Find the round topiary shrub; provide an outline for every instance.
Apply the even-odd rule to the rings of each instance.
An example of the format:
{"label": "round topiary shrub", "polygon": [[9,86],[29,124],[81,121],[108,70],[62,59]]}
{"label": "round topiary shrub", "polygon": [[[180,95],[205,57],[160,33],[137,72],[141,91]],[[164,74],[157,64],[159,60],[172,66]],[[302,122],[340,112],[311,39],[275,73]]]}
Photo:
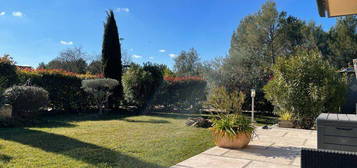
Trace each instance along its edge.
{"label": "round topiary shrub", "polygon": [[99,114],[102,114],[103,106],[108,102],[109,96],[113,94],[113,89],[118,86],[119,82],[117,80],[108,78],[104,78],[102,79],[91,79],[83,80],[82,83],[82,87],[84,90],[86,92],[90,94],[94,97],[95,103],[96,103],[99,110]]}
{"label": "round topiary shrub", "polygon": [[12,117],[18,118],[19,117],[33,117],[38,112],[40,108],[46,106],[48,102],[48,92],[42,88],[38,87],[28,86],[14,86],[9,88],[4,91],[4,95],[6,103],[11,104],[13,108],[12,115]]}

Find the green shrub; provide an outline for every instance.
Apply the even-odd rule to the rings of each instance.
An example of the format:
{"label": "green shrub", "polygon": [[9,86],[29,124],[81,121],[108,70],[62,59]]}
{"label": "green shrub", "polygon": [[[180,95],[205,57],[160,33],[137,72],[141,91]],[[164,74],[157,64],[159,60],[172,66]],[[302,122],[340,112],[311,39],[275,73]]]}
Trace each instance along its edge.
{"label": "green shrub", "polygon": [[169,107],[176,107],[187,108],[191,107],[195,110],[199,110],[201,108],[202,104],[206,99],[206,90],[207,82],[199,77],[165,77],[165,81],[163,83],[155,96],[155,104],[159,105],[163,105]]}
{"label": "green shrub", "polygon": [[163,75],[160,66],[151,64],[145,64],[143,68],[140,65],[132,64],[128,70],[124,74],[122,79],[125,96],[125,101],[130,104],[138,106],[140,108],[146,107],[146,105],[151,104],[154,95],[161,84],[163,79]]}
{"label": "green shrub", "polygon": [[0,57],[0,93],[2,93],[5,89],[14,85],[17,84],[18,80],[18,78],[16,72],[16,67],[14,64],[13,60],[8,56],[3,56],[5,57]]}
{"label": "green shrub", "polygon": [[108,78],[103,78],[105,79],[93,79],[83,80],[82,83],[82,87],[84,90],[86,92],[90,94],[94,97],[95,103],[97,106],[99,110],[99,114],[102,114],[102,111],[103,107],[108,101],[109,96],[112,94],[112,89],[116,87],[119,83],[117,80],[112,79]]}
{"label": "green shrub", "polygon": [[38,87],[28,86],[14,86],[5,90],[4,95],[6,102],[7,103],[12,105],[13,109],[13,114],[12,114],[15,118],[18,117],[30,117],[37,113],[40,108],[45,106],[48,102],[48,92],[42,88]]}
{"label": "green shrub", "polygon": [[295,55],[288,59],[284,58],[279,58],[273,68],[273,77],[264,88],[266,98],[272,102],[278,109],[284,109],[293,113],[293,119],[296,120],[298,126],[305,128],[310,128],[312,127],[317,116],[321,113],[325,112],[334,113],[338,113],[340,108],[344,101],[346,86],[345,80],[339,76],[336,69],[329,65],[327,61],[322,60],[317,51],[308,51],[302,50]]}
{"label": "green shrub", "polygon": [[216,110],[220,110],[224,112],[229,114],[232,113],[240,114],[242,111],[242,106],[244,102],[245,98],[245,96],[242,92],[234,91],[230,92],[228,91],[223,87],[215,87],[217,88],[212,88],[208,97],[206,104]]}
{"label": "green shrub", "polygon": [[49,107],[55,110],[64,111],[69,112],[74,110],[78,110],[83,111],[91,106],[90,102],[91,102],[89,95],[81,89],[82,84],[81,83],[83,78],[74,75],[63,73],[59,71],[44,70],[42,71],[18,71],[18,75],[20,80],[20,83],[23,84],[30,81],[31,85],[37,86],[43,88],[49,92]]}

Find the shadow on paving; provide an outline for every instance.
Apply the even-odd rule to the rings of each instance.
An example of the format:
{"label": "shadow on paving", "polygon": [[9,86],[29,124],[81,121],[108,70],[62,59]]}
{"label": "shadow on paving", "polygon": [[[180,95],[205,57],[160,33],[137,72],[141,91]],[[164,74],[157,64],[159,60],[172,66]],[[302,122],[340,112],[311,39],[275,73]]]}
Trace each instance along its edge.
{"label": "shadow on paving", "polygon": [[268,146],[252,145],[248,145],[248,147],[242,150],[242,152],[251,153],[257,156],[262,156],[267,157],[278,158],[293,159],[301,155],[301,148],[295,147],[276,147],[272,146],[266,147]]}
{"label": "shadow on paving", "polygon": [[[0,138],[4,140],[12,141],[16,142],[33,147],[38,148],[44,151],[64,155],[73,158],[73,159],[82,161],[92,165],[96,167],[140,167],[163,167],[155,164],[142,161],[133,157],[128,156],[116,151],[115,151],[92,144],[84,142],[68,137],[61,135],[34,130],[26,129],[22,128],[18,128],[11,131],[0,132]],[[0,155],[0,159],[5,161],[11,159],[11,157],[5,156]]]}

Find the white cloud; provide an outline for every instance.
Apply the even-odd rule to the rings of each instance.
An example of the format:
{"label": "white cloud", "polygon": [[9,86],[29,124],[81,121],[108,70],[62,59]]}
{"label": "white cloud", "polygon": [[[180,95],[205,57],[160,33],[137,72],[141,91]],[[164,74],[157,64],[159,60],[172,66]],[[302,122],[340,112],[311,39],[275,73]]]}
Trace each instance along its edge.
{"label": "white cloud", "polygon": [[142,58],[142,56],[134,54],[133,53],[132,57],[137,59]]}
{"label": "white cloud", "polygon": [[6,13],[7,12],[0,12],[0,16],[4,16]]}
{"label": "white cloud", "polygon": [[163,53],[167,51],[165,49],[161,49],[160,48],[159,52]]}
{"label": "white cloud", "polygon": [[151,60],[155,58],[151,56],[148,58],[151,59]]}
{"label": "white cloud", "polygon": [[128,12],[126,13],[130,12],[130,9],[128,8],[118,8],[114,11],[119,12]]}
{"label": "white cloud", "polygon": [[73,42],[71,41],[64,41],[62,40],[61,39],[60,44],[65,45],[73,45]]}
{"label": "white cloud", "polygon": [[23,15],[23,13],[19,11],[14,11],[16,12],[12,12],[12,15],[16,17],[22,17]]}
{"label": "white cloud", "polygon": [[173,58],[177,57],[177,55],[175,54],[169,54],[170,57]]}

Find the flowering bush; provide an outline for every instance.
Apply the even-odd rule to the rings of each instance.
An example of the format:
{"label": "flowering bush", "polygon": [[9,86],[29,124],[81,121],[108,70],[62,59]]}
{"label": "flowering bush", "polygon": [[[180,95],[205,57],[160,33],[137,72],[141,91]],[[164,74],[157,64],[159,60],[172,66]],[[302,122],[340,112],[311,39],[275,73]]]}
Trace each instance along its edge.
{"label": "flowering bush", "polygon": [[32,74],[60,74],[65,76],[69,76],[76,77],[83,79],[89,79],[102,78],[103,76],[103,74],[96,75],[88,74],[79,74],[71,72],[66,71],[61,69],[30,69],[26,68],[28,69],[19,69],[17,70],[23,73]]}

